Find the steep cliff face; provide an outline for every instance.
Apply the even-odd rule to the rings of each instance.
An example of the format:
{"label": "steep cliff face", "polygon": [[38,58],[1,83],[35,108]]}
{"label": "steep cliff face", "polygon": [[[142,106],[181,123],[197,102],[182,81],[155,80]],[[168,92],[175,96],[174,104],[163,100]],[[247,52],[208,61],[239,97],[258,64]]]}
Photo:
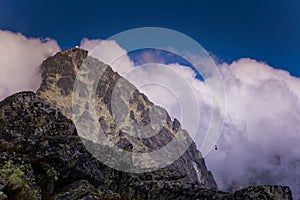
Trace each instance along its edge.
{"label": "steep cliff face", "polygon": [[[72,118],[72,94],[76,77],[79,67],[85,68],[83,76],[94,77],[96,72],[90,69],[92,65],[97,67],[102,73],[96,91],[96,109],[101,127],[113,143],[122,148],[125,144],[132,146],[132,151],[142,153],[158,150],[172,140],[175,134],[181,133],[186,137],[190,139],[188,133],[181,128],[180,122],[176,119],[172,121],[167,114],[167,119],[162,129],[155,135],[149,138],[140,138],[129,135],[132,131],[137,135],[141,135],[145,133],[136,133],[138,130],[126,123],[126,133],[116,122],[112,113],[112,106],[117,110],[119,109],[122,114],[126,115],[124,121],[134,120],[139,125],[147,125],[150,121],[149,112],[150,106],[154,106],[148,99],[145,95],[141,94],[134,86],[124,79],[120,80],[121,76],[112,70],[110,66],[88,56],[86,51],[77,48],[71,50],[63,51],[48,59],[42,65],[42,75],[43,81],[41,87],[37,93],[40,97],[54,106],[60,109],[65,116]],[[166,168],[178,171],[184,175],[186,180],[194,181],[208,188],[216,188],[216,184],[211,173],[207,169],[203,158],[193,142],[185,153],[171,165]],[[112,105],[112,90],[118,91],[118,102]],[[78,118],[83,116],[87,110],[81,107]],[[167,113],[164,109],[155,106],[156,110],[160,113]],[[89,98],[86,94],[78,98],[83,102]],[[152,123],[152,126],[160,126],[159,121]],[[86,82],[94,81],[85,79]],[[121,111],[122,106],[126,108]],[[92,128],[92,125],[86,128]],[[132,93],[131,97],[127,96]]]}
{"label": "steep cliff face", "polygon": [[[193,143],[186,152],[172,165],[155,171],[142,173],[129,173],[116,170],[105,165],[94,157],[86,148],[85,144],[105,152],[107,148],[87,139],[79,138],[77,130],[71,118],[71,93],[77,70],[81,63],[88,54],[84,50],[74,49],[59,53],[45,61],[42,66],[43,83],[37,94],[30,92],[21,92],[8,97],[0,103],[0,200],[34,200],[38,199],[47,200],[74,200],[113,199],[117,200],[126,199],[148,200],[165,199],[208,199],[232,200],[245,199],[292,199],[291,192],[288,187],[280,186],[255,186],[237,191],[233,194],[218,191],[212,176],[205,166],[204,160],[199,157],[199,153]],[[120,76],[107,67],[103,77],[101,77],[97,91],[97,111],[105,133],[115,144],[121,147],[126,147],[130,146],[129,150],[133,152],[144,152],[150,149],[159,148],[171,139],[172,135],[181,131],[186,132],[180,128],[180,123],[176,120],[172,121],[169,117],[159,137],[151,138],[146,142],[120,132],[112,118],[110,107],[107,105],[111,97],[110,90]],[[127,102],[132,112],[128,117],[139,123],[147,122],[147,115],[138,116],[152,103],[143,95],[136,91],[131,101]],[[97,65],[107,66],[96,60],[92,59]]]}

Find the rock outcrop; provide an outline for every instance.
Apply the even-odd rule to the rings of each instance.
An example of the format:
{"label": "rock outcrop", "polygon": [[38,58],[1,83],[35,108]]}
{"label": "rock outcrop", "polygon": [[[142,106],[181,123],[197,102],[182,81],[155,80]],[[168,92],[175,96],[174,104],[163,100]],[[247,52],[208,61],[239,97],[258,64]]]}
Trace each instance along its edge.
{"label": "rock outcrop", "polygon": [[[79,67],[86,68],[83,75],[92,78],[83,80],[85,85],[89,85],[96,74],[95,70],[90,70],[97,67],[102,72],[96,91],[96,111],[98,115],[101,126],[105,133],[115,145],[123,147],[125,142],[132,147],[132,151],[142,153],[157,150],[164,146],[173,139],[174,135],[180,133],[191,140],[188,133],[181,128],[180,122],[176,119],[172,121],[164,109],[153,105],[146,96],[142,94],[130,83],[126,80],[122,79],[120,75],[112,70],[110,66],[106,65],[98,60],[87,56],[87,51],[78,48],[64,51],[44,61],[41,68],[43,81],[41,87],[37,93],[40,97],[54,106],[60,109],[65,116],[72,118],[72,94],[76,77],[78,73]],[[187,151],[176,161],[167,168],[178,171],[185,175],[185,179],[197,182],[205,187],[212,188],[216,188],[216,184],[211,173],[207,169],[204,161],[194,142],[193,141]],[[150,122],[149,111],[150,107],[154,106],[159,113],[158,115],[166,113],[167,120],[163,127],[155,136],[148,138],[137,138],[127,133],[133,132],[137,135],[144,134],[126,124],[127,134],[116,122],[112,113],[112,91],[118,91],[118,102],[115,103],[115,109],[126,115],[124,121],[134,120],[140,126],[146,125]],[[87,110],[83,108],[78,117],[84,116]],[[161,121],[159,119],[156,124],[152,122],[152,126],[160,126]],[[81,98],[83,103],[88,97],[85,93]],[[93,128],[91,124],[89,127],[91,133]],[[128,97],[131,93],[133,97]]]}
{"label": "rock outcrop", "polygon": [[[92,140],[80,137],[73,121],[71,102],[73,86],[78,68],[87,57],[87,52],[80,49],[74,49],[61,52],[45,61],[42,66],[42,72],[43,82],[37,94],[30,92],[21,92],[8,97],[0,103],[0,200],[14,199],[19,200],[33,200],[37,199],[52,200],[122,199],[192,199],[292,199],[291,192],[288,187],[280,186],[255,186],[237,191],[234,194],[218,191],[211,173],[207,170],[203,159],[193,143],[181,157],[171,165],[155,171],[140,173],[129,173],[116,170],[105,165],[94,157],[92,153],[87,150],[86,145],[91,146],[105,152],[108,147],[102,146]],[[180,123],[176,120],[172,121],[169,117],[158,137],[152,137],[147,140],[135,138],[123,132],[116,126],[109,103],[111,99],[111,90],[121,77],[108,66],[94,59],[89,60],[105,69],[98,86],[96,96],[96,103],[99,120],[107,137],[115,144],[123,148],[130,147],[128,151],[137,152],[144,152],[164,146],[179,131],[188,136],[187,132],[180,128]],[[134,120],[138,123],[149,123],[149,114],[147,110],[152,103],[141,93],[135,91],[133,96],[128,103],[130,110],[128,118]],[[127,91],[125,87],[119,95],[121,100]],[[158,107],[158,111],[164,112],[163,108]],[[133,87],[129,82],[126,87]]]}

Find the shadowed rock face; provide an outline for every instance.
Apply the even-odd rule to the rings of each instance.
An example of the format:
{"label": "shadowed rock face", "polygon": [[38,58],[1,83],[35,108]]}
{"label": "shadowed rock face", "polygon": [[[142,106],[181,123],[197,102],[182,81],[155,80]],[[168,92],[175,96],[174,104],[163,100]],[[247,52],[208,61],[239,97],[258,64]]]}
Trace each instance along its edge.
{"label": "shadowed rock face", "polygon": [[39,199],[48,200],[57,199],[55,200],[110,199],[120,200],[125,199],[150,200],[155,199],[185,199],[189,200],[202,199],[236,200],[247,199],[262,199],[287,200],[292,199],[290,188],[282,186],[255,186],[239,190],[233,194],[222,192],[215,189],[209,189],[191,181],[187,181],[181,172],[168,169],[162,169],[148,173],[134,174],[118,171],[104,165],[93,157],[86,149],[82,142],[92,142],[83,140],[78,136],[73,122],[64,116],[60,111],[31,92],[22,92],[9,97],[0,103],[0,199],[33,200]]}
{"label": "shadowed rock face", "polygon": [[[289,187],[269,186],[256,186],[240,190],[232,194],[219,191],[215,188],[215,182],[205,166],[204,160],[199,158],[194,142],[183,156],[170,166],[153,172],[134,174],[115,170],[103,164],[91,155],[83,143],[105,152],[109,149],[90,140],[79,137],[71,116],[70,96],[71,92],[70,86],[67,80],[74,82],[75,78],[74,72],[78,71],[78,66],[88,54],[84,50],[74,49],[59,53],[55,56],[48,59],[44,62],[42,67],[44,80],[40,89],[36,95],[32,92],[22,92],[8,97],[0,103],[0,200],[14,199],[19,200],[30,200],[41,199],[45,200],[106,199],[135,199],[139,200],[148,199],[237,199],[292,199]],[[142,152],[160,147],[170,140],[175,132],[182,131],[178,120],[171,121],[168,117],[162,136],[145,140],[137,140],[119,131],[111,118],[111,110],[107,105],[111,97],[108,92],[120,76],[107,67],[97,90],[98,115],[106,134],[114,143],[131,151]],[[136,91],[130,103],[134,105],[129,106],[134,115],[127,115],[140,124],[147,119],[147,114],[139,118],[137,112],[143,113],[151,103],[145,96]],[[90,61],[106,66],[102,63],[93,59]],[[80,117],[82,107],[77,109]]]}

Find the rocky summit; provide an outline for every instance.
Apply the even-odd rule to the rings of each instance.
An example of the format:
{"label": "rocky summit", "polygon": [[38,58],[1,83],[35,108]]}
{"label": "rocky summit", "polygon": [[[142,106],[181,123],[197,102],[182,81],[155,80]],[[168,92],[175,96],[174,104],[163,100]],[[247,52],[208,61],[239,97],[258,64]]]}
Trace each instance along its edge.
{"label": "rocky summit", "polygon": [[[44,61],[41,66],[42,82],[40,89],[36,92],[21,92],[8,97],[0,103],[0,200],[11,199],[22,200],[41,199],[46,200],[129,199],[152,199],[156,200],[163,199],[253,199],[292,199],[291,190],[285,186],[257,186],[241,189],[233,193],[219,191],[213,177],[212,173],[207,169],[203,158],[186,131],[182,129],[179,120],[171,119],[163,108],[153,105],[146,96],[140,93],[136,88],[107,65],[96,59],[89,57],[87,52],[78,48],[60,52]],[[176,161],[165,167],[140,173],[131,172],[132,168],[139,162],[151,165],[151,161],[145,157],[137,161],[130,155],[155,151],[169,143],[177,134],[181,136],[192,143]],[[77,124],[91,115],[92,110],[88,105],[86,101],[92,97],[89,92],[91,88],[95,90],[94,101],[97,120],[101,126],[104,135],[116,146],[129,152],[124,170],[117,170],[108,166],[98,159],[106,156],[111,149],[110,145],[100,145],[97,137],[93,135],[95,129],[92,125],[78,128]],[[151,124],[150,128],[156,131],[159,121],[150,117],[150,108],[154,108],[157,119],[165,113],[166,117],[163,125],[156,134],[150,137],[135,137],[144,134],[130,123],[131,120],[142,127]],[[115,118],[114,112],[122,114],[123,123],[118,123]],[[81,86],[79,91],[73,91],[76,78]],[[101,74],[99,81],[94,80],[97,73]],[[114,164],[114,157],[105,160]],[[78,103],[74,107],[74,96]],[[114,89],[118,98],[114,99]],[[88,67],[95,66],[96,71]]]}

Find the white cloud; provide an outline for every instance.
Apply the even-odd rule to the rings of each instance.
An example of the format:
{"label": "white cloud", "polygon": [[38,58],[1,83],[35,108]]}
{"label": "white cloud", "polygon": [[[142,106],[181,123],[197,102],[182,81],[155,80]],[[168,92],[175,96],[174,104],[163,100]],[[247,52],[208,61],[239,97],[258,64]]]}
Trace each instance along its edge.
{"label": "white cloud", "polygon": [[98,39],[90,40],[84,37],[81,41],[80,49],[81,48],[89,51],[89,55],[96,58],[105,63],[109,65],[116,71],[121,75],[123,75],[127,72],[133,69],[134,65],[132,61],[130,59],[127,54],[127,51],[118,45],[116,41],[110,40],[104,40]]}
{"label": "white cloud", "polygon": [[227,99],[227,116],[225,126],[218,144],[219,150],[211,153],[206,159],[208,166],[213,172],[221,189],[234,189],[253,184],[270,184],[287,185],[291,186],[295,195],[299,197],[300,175],[299,171],[300,167],[300,148],[299,144],[300,140],[300,79],[290,76],[288,72],[272,68],[265,63],[259,62],[249,59],[241,59],[229,65],[225,64],[220,66],[225,87]]}
{"label": "white cloud", "polygon": [[52,55],[60,49],[56,41],[47,38],[44,40],[31,38],[27,38],[21,34],[13,33],[8,31],[4,31],[0,30],[0,96],[0,100],[12,94],[20,91],[31,90],[35,91],[40,86],[41,80],[39,68],[43,60]]}

